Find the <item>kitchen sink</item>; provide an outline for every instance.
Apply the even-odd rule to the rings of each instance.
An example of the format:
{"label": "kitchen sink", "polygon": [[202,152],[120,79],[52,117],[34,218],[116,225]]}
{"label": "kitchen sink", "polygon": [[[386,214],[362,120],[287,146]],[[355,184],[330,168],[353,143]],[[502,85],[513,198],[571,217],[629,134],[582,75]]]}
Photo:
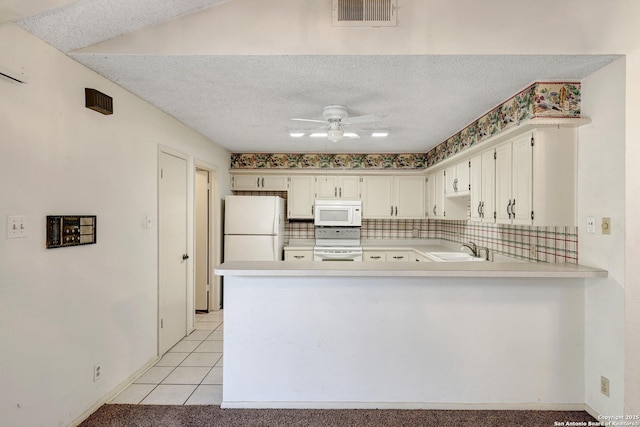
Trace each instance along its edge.
{"label": "kitchen sink", "polygon": [[485,261],[485,259],[481,257],[474,257],[473,255],[463,252],[429,252],[429,256],[430,255],[437,259],[437,261],[454,262],[468,262]]}

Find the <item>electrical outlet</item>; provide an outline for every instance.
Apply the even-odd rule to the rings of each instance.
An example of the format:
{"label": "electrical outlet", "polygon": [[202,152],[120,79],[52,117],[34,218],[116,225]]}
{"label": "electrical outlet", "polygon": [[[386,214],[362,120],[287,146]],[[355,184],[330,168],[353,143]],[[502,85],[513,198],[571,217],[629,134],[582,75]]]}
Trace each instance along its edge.
{"label": "electrical outlet", "polygon": [[95,364],[97,365],[94,365],[93,374],[93,381],[95,382],[101,379],[102,373],[101,367],[99,364]]}
{"label": "electrical outlet", "polygon": [[608,397],[609,397],[610,387],[609,379],[603,376],[601,376],[600,389],[602,394]]}
{"label": "electrical outlet", "polygon": [[537,258],[537,245],[535,244],[530,244],[529,255],[530,258]]}
{"label": "electrical outlet", "polygon": [[595,234],[596,232],[596,224],[595,217],[587,217],[587,225],[586,232],[589,234]]}

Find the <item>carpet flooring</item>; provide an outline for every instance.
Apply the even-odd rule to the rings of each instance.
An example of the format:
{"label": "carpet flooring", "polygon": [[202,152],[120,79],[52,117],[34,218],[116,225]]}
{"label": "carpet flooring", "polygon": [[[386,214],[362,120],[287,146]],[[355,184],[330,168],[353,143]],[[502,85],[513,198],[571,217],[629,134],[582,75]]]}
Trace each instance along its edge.
{"label": "carpet flooring", "polygon": [[579,411],[490,411],[468,410],[307,410],[289,409],[222,409],[216,405],[190,406],[141,405],[107,404],[101,407],[79,426],[84,427],[173,427],[184,426],[207,427],[299,426],[310,427],[372,427],[393,426],[478,427],[512,427],[516,426],[531,427],[547,427],[561,425],[577,425],[571,423],[590,422],[595,423],[595,419],[585,412]]}

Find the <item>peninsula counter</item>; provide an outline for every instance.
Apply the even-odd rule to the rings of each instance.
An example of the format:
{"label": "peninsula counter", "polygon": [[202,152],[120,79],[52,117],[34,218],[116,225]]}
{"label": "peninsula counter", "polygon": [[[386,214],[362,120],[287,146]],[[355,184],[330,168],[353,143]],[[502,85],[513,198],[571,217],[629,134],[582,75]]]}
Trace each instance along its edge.
{"label": "peninsula counter", "polygon": [[224,328],[223,407],[351,408],[552,409],[580,410],[584,408],[584,287],[607,276],[606,271],[581,266],[521,263],[424,263],[228,262],[216,267],[215,273],[224,276]]}

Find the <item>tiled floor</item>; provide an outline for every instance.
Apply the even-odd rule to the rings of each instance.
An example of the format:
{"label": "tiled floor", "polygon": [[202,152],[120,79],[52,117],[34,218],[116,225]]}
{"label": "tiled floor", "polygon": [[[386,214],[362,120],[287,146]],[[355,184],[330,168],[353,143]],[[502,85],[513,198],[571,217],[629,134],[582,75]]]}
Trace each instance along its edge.
{"label": "tiled floor", "polygon": [[223,311],[214,311],[209,313],[196,313],[195,324],[196,330],[179,342],[172,348],[153,366],[113,399],[109,403],[148,404],[181,405],[221,404],[222,399]]}

